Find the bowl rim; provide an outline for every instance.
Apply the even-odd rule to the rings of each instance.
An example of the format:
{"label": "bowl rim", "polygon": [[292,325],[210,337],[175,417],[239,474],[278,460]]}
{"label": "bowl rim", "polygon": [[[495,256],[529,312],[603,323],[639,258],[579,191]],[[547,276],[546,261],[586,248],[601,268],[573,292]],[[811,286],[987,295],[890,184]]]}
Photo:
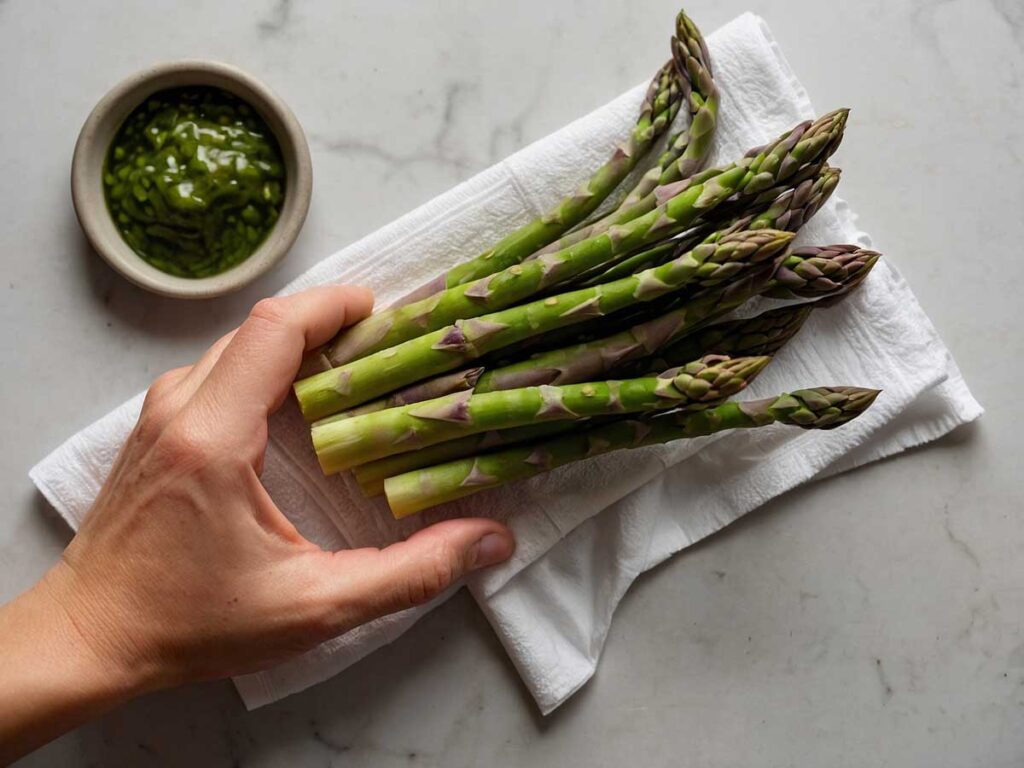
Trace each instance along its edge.
{"label": "bowl rim", "polygon": [[[201,59],[179,59],[156,63],[122,79],[99,100],[86,119],[76,140],[71,169],[71,192],[73,206],[80,225],[93,248],[113,269],[134,284],[163,296],[196,299],[217,297],[238,290],[262,276],[282,260],[296,239],[308,213],[312,189],[312,166],[308,144],[300,123],[286,103],[260,80],[237,67],[220,61]],[[248,258],[226,271],[205,278],[185,278],[162,272],[135,253],[120,235],[107,208],[102,185],[102,164],[111,140],[125,118],[148,97],[161,90],[190,85],[219,87],[232,93],[257,111],[273,132],[281,151],[286,173],[286,194],[280,216],[261,244]]]}

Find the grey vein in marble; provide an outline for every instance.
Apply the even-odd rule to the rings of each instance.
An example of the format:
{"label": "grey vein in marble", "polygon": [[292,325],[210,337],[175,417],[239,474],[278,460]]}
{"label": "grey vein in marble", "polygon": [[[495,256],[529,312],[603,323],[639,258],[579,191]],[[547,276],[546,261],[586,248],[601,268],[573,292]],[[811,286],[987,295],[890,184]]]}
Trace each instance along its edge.
{"label": "grey vein in marble", "polygon": [[274,4],[267,16],[258,22],[258,27],[261,33],[266,36],[276,36],[288,27],[292,18],[293,4],[293,0],[275,0]]}
{"label": "grey vein in marble", "polygon": [[410,166],[423,163],[450,168],[463,175],[472,162],[458,151],[458,137],[455,132],[456,118],[463,105],[471,96],[474,89],[472,84],[461,82],[452,82],[445,85],[436,129],[428,144],[429,148],[405,151],[380,142],[363,139],[326,136],[312,132],[308,137],[314,146],[342,157],[365,156],[381,161],[385,165],[384,180],[389,179],[408,170]]}

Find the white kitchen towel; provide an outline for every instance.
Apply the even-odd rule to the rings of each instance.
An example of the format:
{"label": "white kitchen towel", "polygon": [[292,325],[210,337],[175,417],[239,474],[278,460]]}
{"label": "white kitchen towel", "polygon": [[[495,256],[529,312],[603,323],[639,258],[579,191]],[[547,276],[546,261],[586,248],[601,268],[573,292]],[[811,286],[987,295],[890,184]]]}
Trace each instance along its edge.
{"label": "white kitchen towel", "polygon": [[[292,405],[274,417],[263,480],[274,499],[307,537],[327,548],[387,544],[430,522],[450,515],[487,514],[509,522],[519,546],[513,561],[473,578],[471,587],[544,712],[552,710],[592,675],[615,605],[635,575],[780,493],[816,475],[853,466],[932,439],[981,414],[929,321],[891,264],[883,260],[861,291],[839,306],[815,313],[802,333],[756,383],[751,396],[803,385],[832,384],[885,385],[885,393],[866,416],[838,431],[822,433],[772,428],[605,456],[518,485],[515,492],[492,491],[396,524],[380,500],[364,500],[348,475],[324,479],[310,451],[308,431]],[[508,229],[542,212],[566,189],[574,188],[627,132],[645,87],[641,85],[591,114],[527,148],[381,230],[331,256],[284,289],[285,294],[324,282],[360,282],[374,288],[382,305],[458,261],[479,252]],[[760,19],[747,13],[710,36],[709,43],[723,97],[714,161],[725,161],[811,115],[811,104]],[[30,471],[33,481],[74,528],[87,511],[141,405],[140,395],[70,439]],[[445,599],[451,591],[431,604],[374,622],[269,671],[235,679],[246,705],[254,708],[326,679],[405,631],[420,615]],[[801,241],[867,243],[847,205],[835,200],[807,226]],[[854,113],[847,140],[857,140]]]}

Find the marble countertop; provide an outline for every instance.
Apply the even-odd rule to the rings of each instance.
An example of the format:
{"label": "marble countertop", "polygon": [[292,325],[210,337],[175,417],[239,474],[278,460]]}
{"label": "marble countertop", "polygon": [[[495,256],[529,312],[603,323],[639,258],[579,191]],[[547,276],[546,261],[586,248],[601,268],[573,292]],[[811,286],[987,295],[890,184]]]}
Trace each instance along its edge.
{"label": "marble countertop", "polygon": [[[983,420],[925,449],[790,493],[639,580],[620,608],[596,679],[552,717],[541,718],[480,613],[460,594],[393,644],[321,686],[248,714],[227,681],[152,695],[58,740],[22,762],[27,766],[143,765],[602,766],[1020,766],[1024,761],[1024,487],[1020,475],[1024,338],[1015,322],[1024,286],[1018,265],[1024,234],[1024,8],[1018,0],[873,0],[841,6],[805,0],[695,0],[688,9],[707,31],[748,8],[764,15],[818,106],[851,105],[855,114],[842,154],[844,194],[862,214],[861,223],[907,276],[989,413]],[[26,588],[55,560],[70,535],[30,486],[26,470],[65,437],[142,388],[160,371],[189,361],[254,303],[324,256],[637,83],[660,63],[676,2],[606,0],[437,3],[300,0],[160,2],[0,0],[0,257],[3,267],[0,308],[0,397],[5,413],[0,474],[0,601]],[[74,136],[93,103],[117,79],[155,60],[185,56],[221,57],[261,76],[288,100],[308,130],[316,171],[314,208],[295,249],[281,268],[236,297],[191,305],[147,296],[113,274],[86,248],[71,211],[67,177]]]}

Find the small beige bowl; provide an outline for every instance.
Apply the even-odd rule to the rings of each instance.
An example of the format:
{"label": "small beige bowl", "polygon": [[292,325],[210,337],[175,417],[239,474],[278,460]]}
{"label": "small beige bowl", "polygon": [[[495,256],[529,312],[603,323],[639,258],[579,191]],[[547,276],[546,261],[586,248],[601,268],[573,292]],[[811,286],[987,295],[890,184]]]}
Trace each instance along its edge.
{"label": "small beige bowl", "polygon": [[[74,207],[79,221],[92,246],[116,271],[135,284],[161,295],[197,299],[218,296],[240,289],[268,271],[282,259],[296,239],[308,212],[312,187],[312,168],[308,144],[300,124],[286,104],[261,82],[235,67],[223,63],[200,60],[179,60],[155,65],[125,79],[103,97],[90,114],[82,128],[76,143],[71,170],[71,188]],[[104,161],[109,145],[124,119],[144,100],[157,91],[180,86],[215,86],[234,94],[254,108],[273,131],[282,152],[286,175],[285,200],[279,219],[264,241],[250,257],[225,272],[205,278],[189,279],[164,273],[143,260],[124,242],[107,209],[102,182]]]}

